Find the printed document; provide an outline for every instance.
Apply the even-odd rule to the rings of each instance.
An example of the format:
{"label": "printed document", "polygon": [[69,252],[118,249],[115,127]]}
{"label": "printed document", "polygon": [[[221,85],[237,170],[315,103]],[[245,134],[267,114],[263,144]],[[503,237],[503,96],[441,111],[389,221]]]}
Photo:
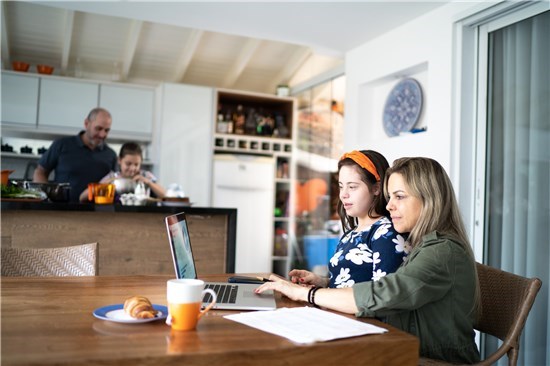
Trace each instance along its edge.
{"label": "printed document", "polygon": [[283,308],[272,311],[266,311],[246,312],[223,316],[226,318],[261,330],[270,333],[284,337],[296,343],[310,343],[371,334],[379,334],[387,332],[386,329],[348,318],[347,317],[311,307],[296,307],[294,308]]}

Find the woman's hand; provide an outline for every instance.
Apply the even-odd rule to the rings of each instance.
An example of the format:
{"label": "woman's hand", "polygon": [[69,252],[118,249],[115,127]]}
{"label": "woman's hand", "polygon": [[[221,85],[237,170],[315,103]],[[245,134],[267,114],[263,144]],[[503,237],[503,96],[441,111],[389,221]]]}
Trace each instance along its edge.
{"label": "woman's hand", "polygon": [[313,273],[306,270],[302,270],[294,269],[289,272],[290,279],[291,277],[291,282],[296,283],[302,285],[309,285],[307,286],[313,285],[319,287],[328,287],[328,280]]}
{"label": "woman's hand", "polygon": [[272,282],[267,282],[255,289],[255,293],[261,293],[265,291],[270,290],[278,291],[292,300],[297,301],[307,301],[307,296],[309,291],[309,287],[298,285],[284,279],[278,276],[272,275],[268,279]]}

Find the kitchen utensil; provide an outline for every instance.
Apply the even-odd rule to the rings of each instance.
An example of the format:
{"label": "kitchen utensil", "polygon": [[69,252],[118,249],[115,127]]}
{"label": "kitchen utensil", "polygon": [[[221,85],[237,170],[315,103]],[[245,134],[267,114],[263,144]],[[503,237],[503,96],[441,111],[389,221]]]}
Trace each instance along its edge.
{"label": "kitchen utensil", "polygon": [[54,69],[52,66],[40,64],[36,66],[38,73],[43,74],[45,74],[49,75],[53,73]]}
{"label": "kitchen utensil", "polygon": [[131,179],[132,178],[126,178],[120,177],[114,179],[113,184],[114,184],[116,189],[116,193],[120,195],[126,193],[134,193],[136,186],[136,182]]}
{"label": "kitchen utensil", "polygon": [[94,185],[93,190],[94,188],[94,202],[97,204],[113,204],[115,195],[115,184],[105,184],[99,183]]}
{"label": "kitchen utensil", "polygon": [[32,190],[36,190],[44,192],[51,201],[56,202],[68,202],[70,199],[70,183],[40,183],[28,181],[18,182],[18,185],[25,189]]}
{"label": "kitchen utensil", "polygon": [[1,145],[1,151],[6,152],[13,152],[13,146],[10,145],[6,143],[6,144]]}
{"label": "kitchen utensil", "polygon": [[28,154],[32,154],[33,150],[32,148],[27,145],[20,147],[20,152],[23,153]]}
{"label": "kitchen utensil", "polygon": [[1,173],[1,184],[5,186],[7,186],[9,178],[9,175],[15,171],[13,170],[2,170]]}
{"label": "kitchen utensil", "polygon": [[12,64],[13,70],[16,71],[23,72],[27,72],[30,66],[30,64],[20,61],[13,61]]}

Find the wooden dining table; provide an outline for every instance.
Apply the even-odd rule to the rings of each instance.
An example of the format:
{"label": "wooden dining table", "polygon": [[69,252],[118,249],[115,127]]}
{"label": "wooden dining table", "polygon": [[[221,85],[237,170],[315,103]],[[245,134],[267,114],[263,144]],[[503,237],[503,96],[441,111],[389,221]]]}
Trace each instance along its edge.
{"label": "wooden dining table", "polygon": [[[97,276],[87,277],[2,277],[1,282],[1,365],[222,365],[226,366],[235,365],[357,365],[418,365],[419,342],[416,337],[371,318],[362,318],[358,320],[386,328],[386,333],[348,338],[310,344],[298,344],[284,338],[227,319],[222,316],[236,312],[232,311],[211,310],[203,317],[194,331],[174,332],[162,320],[145,323],[118,323],[93,317],[94,310],[109,305],[123,303],[126,298],[135,295],[147,296],[153,304],[166,305],[166,282],[172,276]],[[276,294],[277,307],[293,307],[306,305]],[[205,280],[216,281],[225,280],[229,275],[205,276]],[[354,319],[353,315],[344,315]]]}

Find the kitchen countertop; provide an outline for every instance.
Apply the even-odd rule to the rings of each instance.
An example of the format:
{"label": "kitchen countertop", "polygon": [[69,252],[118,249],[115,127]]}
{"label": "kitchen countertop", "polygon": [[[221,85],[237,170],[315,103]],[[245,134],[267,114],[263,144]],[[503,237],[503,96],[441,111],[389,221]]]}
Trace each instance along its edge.
{"label": "kitchen countertop", "polygon": [[183,211],[192,214],[236,214],[236,208],[230,208],[195,207],[187,205],[175,206],[156,206],[152,205],[140,206],[125,206],[120,204],[102,205],[97,205],[92,203],[36,202],[37,201],[25,202],[17,201],[17,202],[1,200],[1,210],[37,210],[70,211],[85,211],[108,212],[127,212],[168,213],[177,213]]}

